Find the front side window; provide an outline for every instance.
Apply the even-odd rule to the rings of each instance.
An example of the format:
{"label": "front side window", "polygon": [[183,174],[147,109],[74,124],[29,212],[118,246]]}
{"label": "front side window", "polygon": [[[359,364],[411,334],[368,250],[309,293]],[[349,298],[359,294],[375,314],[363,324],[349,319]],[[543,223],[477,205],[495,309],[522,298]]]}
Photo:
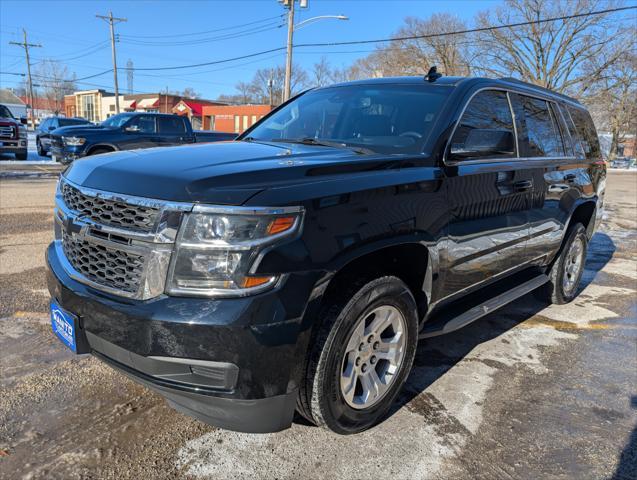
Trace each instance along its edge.
{"label": "front side window", "polygon": [[550,107],[547,101],[540,99],[517,94],[517,98],[521,104],[521,110],[523,113],[526,132],[527,142],[523,142],[524,147],[522,155],[526,157],[546,157],[565,156],[565,151],[561,135],[556,120]]}
{"label": "front side window", "polygon": [[9,109],[3,105],[0,105],[0,118],[15,118]]}
{"label": "front side window", "polygon": [[181,134],[186,133],[186,129],[184,121],[182,118],[170,117],[158,117],[158,129],[160,133],[173,134]]}
{"label": "front side window", "polygon": [[515,150],[515,134],[512,115],[506,92],[491,90],[476,93],[467,106],[458,124],[451,141],[448,159],[456,161],[482,159],[492,159],[512,157],[516,155]]}
{"label": "front side window", "polygon": [[132,127],[133,128],[137,127],[140,133],[156,133],[155,117],[151,116],[141,115],[133,118],[126,126],[128,128]]}
{"label": "front side window", "polygon": [[380,84],[376,85],[353,85],[323,88],[307,92],[275,112],[248,133],[248,137],[255,140],[283,142],[309,140],[329,142],[347,147],[362,147],[373,152],[390,154],[407,153],[420,153],[427,138],[452,88],[447,86],[402,84]]}

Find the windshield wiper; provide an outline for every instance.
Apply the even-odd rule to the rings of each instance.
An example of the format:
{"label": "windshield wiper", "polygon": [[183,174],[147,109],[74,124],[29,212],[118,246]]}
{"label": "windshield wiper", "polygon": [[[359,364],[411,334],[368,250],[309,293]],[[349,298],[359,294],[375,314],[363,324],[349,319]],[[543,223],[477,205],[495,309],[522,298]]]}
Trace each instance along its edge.
{"label": "windshield wiper", "polygon": [[366,148],[348,145],[346,143],[340,142],[331,141],[323,139],[318,139],[311,137],[306,137],[302,138],[290,139],[283,138],[270,140],[273,142],[294,143],[308,145],[325,146],[337,148],[343,148],[351,150],[359,154],[374,154],[375,152]]}

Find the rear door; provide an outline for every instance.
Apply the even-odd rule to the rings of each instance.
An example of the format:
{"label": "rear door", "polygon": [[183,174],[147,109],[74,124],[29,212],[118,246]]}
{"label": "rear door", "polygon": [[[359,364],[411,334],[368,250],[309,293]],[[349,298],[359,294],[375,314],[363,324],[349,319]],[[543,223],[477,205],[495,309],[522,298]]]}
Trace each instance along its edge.
{"label": "rear door", "polygon": [[160,145],[159,136],[157,132],[156,115],[139,115],[132,118],[123,128],[123,139],[117,143],[119,148],[123,150],[155,147]]}
{"label": "rear door", "polygon": [[[450,211],[448,250],[444,284],[445,296],[462,291],[481,284],[507,272],[516,270],[525,260],[525,245],[528,234],[528,209],[533,180],[528,171],[520,167],[517,150],[514,121],[507,92],[500,90],[482,90],[475,94],[466,107],[453,134],[445,159],[446,180]],[[482,145],[491,145],[488,150],[481,151]]]}
{"label": "rear door", "polygon": [[573,153],[570,137],[558,106],[555,102],[521,94],[512,94],[511,99],[518,123],[520,153],[528,167],[532,177],[533,191],[529,213],[529,238],[526,246],[528,258],[533,264],[543,264],[552,257],[561,243],[562,233],[574,200],[572,188],[577,175],[578,163]]}
{"label": "rear door", "polygon": [[179,145],[185,143],[192,143],[193,139],[193,136],[189,134],[186,124],[186,119],[178,116],[159,116],[157,119],[159,134],[159,141],[160,145],[165,146]]}

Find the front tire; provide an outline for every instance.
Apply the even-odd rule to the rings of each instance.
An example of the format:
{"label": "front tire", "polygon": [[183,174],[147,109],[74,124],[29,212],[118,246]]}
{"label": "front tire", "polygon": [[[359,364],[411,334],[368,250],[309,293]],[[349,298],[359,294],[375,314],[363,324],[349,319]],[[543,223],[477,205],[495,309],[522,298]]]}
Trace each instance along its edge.
{"label": "front tire", "polygon": [[416,303],[410,290],[400,279],[390,276],[378,278],[363,285],[354,286],[332,302],[321,314],[322,323],[310,353],[307,376],[300,390],[299,409],[302,415],[317,425],[341,434],[357,433],[372,427],[385,415],[405,382],[412,365],[417,345],[417,333],[418,319]]}
{"label": "front tire", "polygon": [[582,276],[584,271],[588,245],[588,240],[585,227],[580,223],[576,223],[568,232],[563,246],[548,273],[549,281],[542,287],[538,291],[540,298],[552,304],[565,304],[570,302],[577,296]]}
{"label": "front tire", "polygon": [[36,146],[38,155],[42,157],[46,157],[46,153],[39,139],[37,139],[36,142]]}
{"label": "front tire", "polygon": [[27,160],[28,152],[26,151],[18,153],[15,154],[16,160],[22,161]]}

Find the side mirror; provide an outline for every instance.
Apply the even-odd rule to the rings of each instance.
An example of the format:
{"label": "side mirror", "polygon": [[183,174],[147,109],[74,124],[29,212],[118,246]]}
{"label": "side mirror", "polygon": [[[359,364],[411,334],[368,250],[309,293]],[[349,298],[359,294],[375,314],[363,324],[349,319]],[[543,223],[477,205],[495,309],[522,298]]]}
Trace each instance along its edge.
{"label": "side mirror", "polygon": [[28,121],[26,117],[21,117],[20,120],[21,124],[26,125],[27,125]]}
{"label": "side mirror", "polygon": [[140,131],[140,127],[137,125],[132,125],[124,128],[125,131],[128,132],[135,133]]}
{"label": "side mirror", "polygon": [[471,158],[482,158],[515,154],[514,138],[512,133],[508,130],[488,129],[471,129],[463,143],[451,143],[450,156],[452,160],[463,160]]}

